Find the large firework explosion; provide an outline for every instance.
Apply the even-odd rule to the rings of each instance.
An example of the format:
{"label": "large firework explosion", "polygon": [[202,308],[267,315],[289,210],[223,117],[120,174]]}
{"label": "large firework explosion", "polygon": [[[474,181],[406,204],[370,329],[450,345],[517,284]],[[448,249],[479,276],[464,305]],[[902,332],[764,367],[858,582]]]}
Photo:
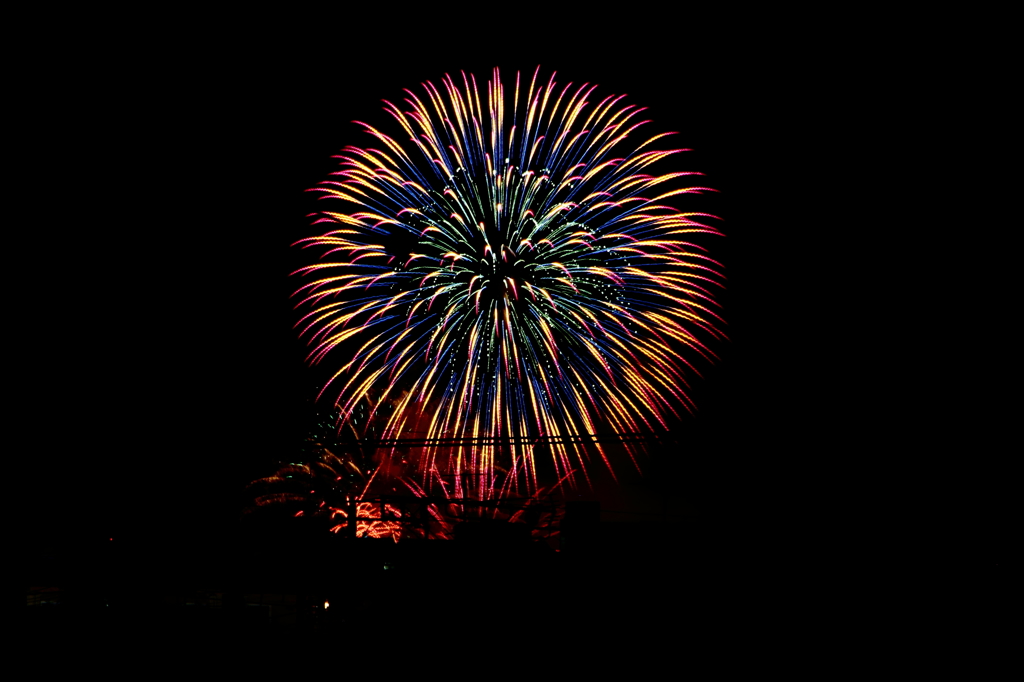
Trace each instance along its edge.
{"label": "large firework explosion", "polygon": [[[621,95],[590,99],[597,86],[556,87],[553,74],[546,85],[516,75],[514,89],[506,93],[496,68],[483,96],[474,76],[423,83],[423,97],[407,89],[404,105],[384,104],[401,131],[390,135],[360,123],[377,140],[372,148],[345,147],[338,172],[314,190],[339,203],[339,210],[314,214],[329,231],[298,243],[321,250],[319,262],[298,270],[309,279],[298,291],[300,305],[309,308],[299,325],[311,344],[310,362],[329,360],[340,365],[325,388],[346,420],[371,393],[378,408],[370,417],[381,437],[478,438],[513,437],[513,444],[482,443],[418,449],[411,475],[425,491],[448,480],[446,494],[482,498],[536,494],[540,451],[530,445],[528,437],[659,430],[692,405],[685,391],[693,357],[711,358],[705,340],[719,337],[713,290],[720,285],[719,267],[694,240],[719,231],[705,224],[707,213],[681,212],[669,202],[710,188],[679,185],[691,172],[652,173],[650,168],[687,149],[657,149],[670,133],[643,136],[642,108],[623,104]],[[544,448],[558,480],[584,485],[591,456],[581,444],[556,443]],[[595,451],[610,470],[609,454],[598,444]]]}

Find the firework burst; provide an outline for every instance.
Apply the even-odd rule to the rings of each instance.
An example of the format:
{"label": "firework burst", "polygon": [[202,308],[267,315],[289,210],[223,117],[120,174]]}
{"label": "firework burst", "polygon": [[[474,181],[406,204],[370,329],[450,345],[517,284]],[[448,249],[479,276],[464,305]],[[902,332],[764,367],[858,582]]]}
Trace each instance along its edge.
{"label": "firework burst", "polygon": [[[376,141],[371,148],[345,147],[338,171],[313,191],[345,205],[343,210],[314,214],[329,231],[298,243],[321,250],[320,262],[298,270],[308,279],[297,294],[307,311],[298,325],[311,344],[310,362],[333,361],[341,364],[326,387],[345,416],[373,392],[389,410],[372,415],[383,438],[416,432],[432,438],[512,436],[514,445],[475,444],[452,448],[425,447],[416,457],[420,485],[429,488],[450,476],[451,494],[485,497],[532,494],[538,490],[538,453],[529,445],[529,437],[661,429],[682,409],[691,409],[685,382],[694,357],[712,358],[705,341],[720,337],[713,290],[720,285],[719,267],[695,241],[720,232],[706,223],[708,213],[680,212],[670,202],[710,188],[679,185],[691,172],[651,173],[651,167],[687,149],[657,149],[669,134],[641,136],[643,109],[623,104],[621,96],[593,97],[595,85],[556,87],[553,74],[546,84],[516,76],[513,90],[505,91],[496,68],[483,94],[474,76],[424,83],[422,97],[407,89],[403,107],[386,101],[385,109],[401,129],[393,136],[361,122]],[[580,444],[562,443],[545,448],[558,478],[579,485],[591,458]],[[598,444],[596,452],[610,469],[607,453]]]}

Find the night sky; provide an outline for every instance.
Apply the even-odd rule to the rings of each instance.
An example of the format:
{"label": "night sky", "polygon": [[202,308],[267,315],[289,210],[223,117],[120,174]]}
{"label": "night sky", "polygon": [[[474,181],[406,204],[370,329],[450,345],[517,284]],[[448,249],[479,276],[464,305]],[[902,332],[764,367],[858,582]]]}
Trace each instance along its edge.
{"label": "night sky", "polygon": [[947,540],[987,567],[1001,551],[1006,521],[992,521],[1004,507],[983,491],[951,506],[920,508],[909,500],[949,500],[952,496],[914,492],[951,460],[915,452],[912,436],[896,435],[903,379],[877,369],[881,340],[866,301],[851,297],[849,276],[891,267],[891,257],[866,251],[848,171],[837,157],[852,157],[858,179],[878,155],[863,95],[871,89],[864,65],[840,50],[717,26],[684,26],[677,21],[588,33],[584,30],[476,42],[339,27],[337,37],[238,32],[146,46],[142,38],[100,47],[55,74],[49,161],[55,194],[65,183],[79,187],[45,205],[35,255],[57,248],[47,283],[24,326],[39,377],[26,392],[32,443],[20,498],[32,546],[99,541],[106,537],[214,536],[237,521],[247,481],[267,473],[300,436],[321,376],[306,367],[289,296],[298,280],[288,275],[308,257],[288,245],[313,233],[307,214],[323,207],[307,192],[337,166],[332,153],[370,141],[351,120],[389,127],[380,100],[400,98],[402,90],[465,69],[484,81],[497,65],[508,83],[518,71],[558,71],[558,83],[598,83],[600,94],[627,93],[629,102],[647,107],[653,130],[679,131],[672,143],[695,150],[673,158],[678,170],[698,170],[719,194],[687,198],[687,206],[721,216],[725,238],[710,241],[712,256],[724,263],[728,289],[721,297],[730,340],[712,348],[722,359],[692,382],[699,413],[690,421],[692,443],[655,461],[656,481],[633,481],[637,501],[653,495],[677,505],[707,533],[720,535],[746,557],[907,557],[915,538],[927,537],[929,557]]}

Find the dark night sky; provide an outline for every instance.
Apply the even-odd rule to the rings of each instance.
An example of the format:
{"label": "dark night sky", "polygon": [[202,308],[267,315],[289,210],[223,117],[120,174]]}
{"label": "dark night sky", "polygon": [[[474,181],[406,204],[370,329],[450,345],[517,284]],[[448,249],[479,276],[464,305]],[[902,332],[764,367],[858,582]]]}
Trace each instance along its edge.
{"label": "dark night sky", "polygon": [[[57,541],[142,533],[185,534],[215,532],[236,519],[245,481],[262,474],[298,434],[299,417],[316,393],[292,324],[290,272],[302,258],[288,244],[311,233],[306,214],[318,208],[307,190],[336,167],[330,156],[346,145],[367,143],[352,119],[388,125],[379,101],[462,68],[485,80],[496,64],[509,80],[516,70],[556,70],[559,83],[598,82],[600,93],[627,93],[629,102],[647,106],[657,129],[679,131],[674,143],[694,149],[675,163],[707,174],[706,183],[722,193],[693,199],[693,207],[720,215],[726,236],[713,245],[729,279],[723,302],[731,341],[715,348],[723,360],[694,383],[700,414],[693,421],[693,446],[657,465],[665,480],[679,481],[673,498],[683,500],[718,533],[821,547],[845,546],[884,526],[879,509],[901,512],[908,464],[905,443],[883,433],[895,403],[874,363],[880,341],[851,342],[868,324],[862,303],[851,303],[846,273],[861,271],[848,254],[857,238],[844,155],[861,171],[875,159],[866,95],[873,68],[824,39],[789,40],[784,33],[673,19],[643,28],[624,26],[622,41],[605,34],[590,42],[584,29],[527,39],[445,44],[442,39],[414,40],[415,33],[364,35],[348,24],[336,37],[248,32],[101,46],[54,77],[64,108],[53,108],[53,163],[88,188],[54,216],[63,244],[56,308],[33,311],[51,336],[32,348],[46,379],[31,390],[31,423],[43,450],[32,455],[25,493],[31,535]],[[989,536],[975,544],[989,549],[999,542]],[[868,267],[888,267],[884,253]],[[956,514],[939,511],[943,524]]]}

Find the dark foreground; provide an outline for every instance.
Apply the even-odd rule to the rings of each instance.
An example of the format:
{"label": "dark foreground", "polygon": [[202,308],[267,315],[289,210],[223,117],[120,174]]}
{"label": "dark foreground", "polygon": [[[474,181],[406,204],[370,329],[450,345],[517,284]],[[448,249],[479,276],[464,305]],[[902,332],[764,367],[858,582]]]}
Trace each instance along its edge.
{"label": "dark foreground", "polygon": [[995,576],[965,576],[976,582],[973,592],[955,584],[936,592],[952,569],[903,560],[896,554],[861,556],[816,553],[813,546],[754,544],[749,538],[710,536],[671,524],[603,523],[547,543],[499,526],[446,541],[351,540],[296,525],[234,532],[202,540],[101,542],[37,554],[24,563],[23,594],[14,595],[21,616],[18,637],[36,657],[75,650],[118,657],[157,656],[166,661],[229,653],[253,661],[309,656],[311,660],[345,654],[361,661],[404,661],[500,650],[512,666],[557,655],[564,665],[582,655],[593,666],[612,659],[637,665],[718,661],[724,668],[758,669],[780,659],[810,662],[824,657],[851,667],[882,652],[905,651],[932,631],[954,632],[964,606],[975,615],[978,630],[993,632],[992,646],[999,647],[998,613],[1002,582]]}

